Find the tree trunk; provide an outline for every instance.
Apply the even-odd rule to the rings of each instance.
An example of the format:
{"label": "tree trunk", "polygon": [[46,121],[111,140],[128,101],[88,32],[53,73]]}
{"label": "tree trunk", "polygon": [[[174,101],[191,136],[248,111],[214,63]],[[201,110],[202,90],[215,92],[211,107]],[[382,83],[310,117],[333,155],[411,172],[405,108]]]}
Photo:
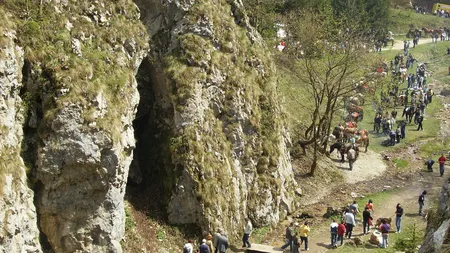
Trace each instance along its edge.
{"label": "tree trunk", "polygon": [[313,128],[313,134],[315,141],[314,139],[313,145],[314,143],[313,150],[313,162],[311,166],[311,169],[309,174],[310,176],[314,176],[317,166],[317,161],[318,157],[317,155],[318,151],[317,146],[318,146],[317,139],[317,132],[316,128]]}

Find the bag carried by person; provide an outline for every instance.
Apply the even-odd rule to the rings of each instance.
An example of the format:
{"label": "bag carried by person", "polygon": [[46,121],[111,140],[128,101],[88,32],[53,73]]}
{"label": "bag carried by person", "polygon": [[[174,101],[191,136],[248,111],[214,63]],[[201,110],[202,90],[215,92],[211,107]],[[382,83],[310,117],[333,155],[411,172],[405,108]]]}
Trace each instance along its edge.
{"label": "bag carried by person", "polygon": [[330,232],[334,234],[337,234],[338,228],[336,227],[331,227]]}

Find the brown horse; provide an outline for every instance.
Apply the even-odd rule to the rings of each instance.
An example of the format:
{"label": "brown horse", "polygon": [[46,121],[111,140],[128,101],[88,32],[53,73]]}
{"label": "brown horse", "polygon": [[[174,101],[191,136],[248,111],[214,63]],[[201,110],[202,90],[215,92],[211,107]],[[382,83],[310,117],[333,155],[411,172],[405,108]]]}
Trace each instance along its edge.
{"label": "brown horse", "polygon": [[353,104],[350,103],[347,107],[347,111],[350,113],[354,112],[361,113],[364,111],[363,107]]}
{"label": "brown horse", "polygon": [[368,132],[367,130],[361,130],[360,133],[360,138],[355,142],[361,147],[365,147],[365,151],[366,153],[370,142]]}
{"label": "brown horse", "polygon": [[357,134],[358,130],[357,128],[350,128],[346,127],[344,130],[344,136],[346,139],[350,139],[351,138],[356,134]]}

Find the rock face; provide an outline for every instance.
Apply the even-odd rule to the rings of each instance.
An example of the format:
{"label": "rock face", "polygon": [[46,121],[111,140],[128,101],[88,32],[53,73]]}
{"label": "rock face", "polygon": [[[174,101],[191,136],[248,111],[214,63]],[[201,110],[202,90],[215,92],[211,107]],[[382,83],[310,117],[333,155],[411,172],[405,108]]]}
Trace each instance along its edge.
{"label": "rock face", "polygon": [[[8,79],[12,80],[2,93],[6,116],[1,119],[9,122],[1,125],[13,128],[3,145],[20,147],[20,130],[22,121],[16,117],[21,98],[17,98],[21,83],[19,73],[24,73],[23,97],[27,98],[29,112],[24,127],[27,134],[26,147],[23,153],[32,164],[31,179],[35,192],[35,201],[42,241],[55,252],[122,252],[120,243],[124,234],[124,208],[123,201],[129,168],[135,143],[132,124],[139,99],[135,77],[137,69],[148,50],[148,39],[139,20],[139,11],[131,1],[84,1],[45,1],[37,5],[30,4],[27,8],[27,15],[18,15],[24,12],[24,5],[11,1],[5,6],[15,19],[26,18],[17,34],[20,45],[26,48],[24,69],[14,60],[22,57],[11,44],[6,64],[2,60],[0,66],[7,75],[0,75],[2,81]],[[31,244],[36,237],[36,217],[32,203],[33,194],[27,190],[23,166],[16,167],[22,170],[15,178],[18,190],[13,190],[12,175],[6,177],[5,196],[17,202],[13,209],[1,208],[6,220],[4,242],[10,243],[12,247],[21,240],[38,250],[39,243]],[[17,151],[12,150],[17,157],[14,162],[21,161]],[[21,225],[17,222],[34,222],[33,226],[26,224]],[[3,147],[1,152],[9,152]],[[31,218],[23,218],[27,213]]]}
{"label": "rock face", "polygon": [[433,213],[429,213],[427,227],[427,231],[424,242],[422,244],[419,250],[419,253],[425,253],[444,252],[442,247],[444,243],[449,244],[450,222],[450,182],[450,178],[442,188],[439,194],[438,199],[438,208]]}
{"label": "rock face", "polygon": [[277,98],[275,68],[261,38],[249,24],[240,0],[171,1],[137,0],[145,24],[152,38],[152,61],[141,67],[138,76],[142,99],[148,103],[139,105],[147,116],[141,123],[142,135],[153,140],[148,143],[138,143],[137,157],[141,171],[147,181],[162,184],[170,222],[178,224],[196,223],[206,232],[221,227],[230,234],[236,235],[241,229],[244,217],[248,216],[256,226],[276,223],[295,207],[295,192],[300,192],[294,179],[286,145],[288,139]]}
{"label": "rock face", "polygon": [[[41,252],[41,247],[39,241],[39,232],[37,228],[37,222],[36,211],[33,202],[33,191],[28,187],[25,166],[23,161],[20,156],[20,148],[23,136],[22,129],[23,120],[24,122],[22,101],[19,95],[20,90],[22,86],[22,76],[21,71],[23,64],[23,50],[14,43],[15,35],[15,30],[3,26],[0,30],[0,188],[0,252]],[[0,12],[1,17],[0,21],[5,21],[6,17],[4,12]]]}

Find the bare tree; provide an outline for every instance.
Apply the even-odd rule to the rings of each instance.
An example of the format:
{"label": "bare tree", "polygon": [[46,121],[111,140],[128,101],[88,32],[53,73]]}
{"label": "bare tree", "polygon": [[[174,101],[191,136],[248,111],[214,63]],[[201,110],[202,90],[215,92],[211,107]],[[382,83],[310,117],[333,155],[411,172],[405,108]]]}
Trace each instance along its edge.
{"label": "bare tree", "polygon": [[[324,153],[328,140],[322,137],[330,136],[330,129],[336,117],[335,113],[341,104],[341,97],[348,96],[356,89],[355,80],[359,80],[369,70],[366,66],[370,63],[365,41],[367,39],[357,34],[363,34],[360,27],[350,21],[337,18],[327,11],[320,13],[310,11],[299,13],[291,14],[288,21],[288,31],[290,35],[287,50],[287,55],[292,58],[290,68],[298,77],[301,81],[300,85],[309,93],[311,100],[309,126],[304,133],[304,140],[298,141],[306,154],[306,146],[313,145],[313,162],[311,168],[310,175],[314,175],[317,165],[318,153]],[[326,140],[320,143],[322,139]]]}

